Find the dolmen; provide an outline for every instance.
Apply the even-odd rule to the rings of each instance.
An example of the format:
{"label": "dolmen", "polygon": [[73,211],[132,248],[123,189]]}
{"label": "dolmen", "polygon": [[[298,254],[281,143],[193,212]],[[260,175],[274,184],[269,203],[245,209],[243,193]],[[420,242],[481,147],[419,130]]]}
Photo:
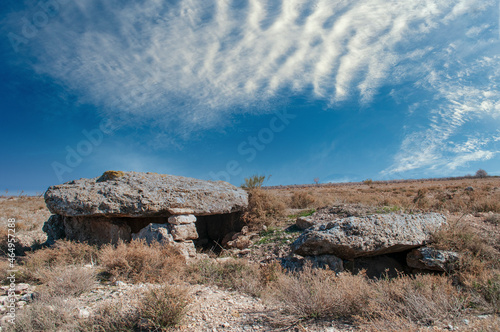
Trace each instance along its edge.
{"label": "dolmen", "polygon": [[133,239],[144,239],[149,243],[156,241],[173,245],[187,258],[196,256],[195,243],[201,245],[222,240],[228,233],[240,231],[243,226],[240,215],[248,207],[248,197],[245,191],[223,181],[207,181],[178,176],[153,173],[107,171],[102,176],[90,179],[81,179],[50,187],[45,194],[45,202],[52,215],[42,228],[48,235],[47,243],[51,244],[60,239],[67,239],[99,245],[110,243],[115,244],[121,241],[127,242]]}
{"label": "dolmen", "polygon": [[297,221],[297,227],[305,230],[291,246],[292,252],[319,266],[326,265],[337,272],[341,272],[345,266],[357,266],[361,269],[367,270],[368,275],[380,277],[388,268],[401,271],[407,268],[418,270],[430,270],[442,272],[448,272],[453,269],[459,259],[459,255],[453,252],[438,250],[428,246],[432,240],[432,234],[436,232],[446,224],[446,217],[438,213],[406,214],[400,213],[374,214],[362,216],[337,217],[335,213],[331,213],[332,209],[325,208],[318,211],[309,217],[299,217]]}

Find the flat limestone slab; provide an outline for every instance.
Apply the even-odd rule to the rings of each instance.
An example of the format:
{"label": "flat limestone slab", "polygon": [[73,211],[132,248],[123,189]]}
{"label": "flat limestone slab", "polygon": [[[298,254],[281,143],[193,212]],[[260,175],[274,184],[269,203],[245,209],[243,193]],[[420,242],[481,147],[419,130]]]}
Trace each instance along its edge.
{"label": "flat limestone slab", "polygon": [[178,176],[151,173],[108,171],[100,177],[76,180],[50,187],[45,194],[45,201],[48,208],[52,213],[64,216],[148,217],[153,216],[165,216],[183,214],[205,215],[224,214],[242,211],[248,206],[248,194],[243,190],[223,181],[207,181]]}
{"label": "flat limestone slab", "polygon": [[292,251],[300,256],[333,255],[348,260],[360,257],[374,256],[404,251],[424,245],[430,240],[431,234],[447,222],[443,215],[435,213],[417,214],[391,214],[374,215],[363,217],[351,217],[332,221],[310,227],[292,244]]}

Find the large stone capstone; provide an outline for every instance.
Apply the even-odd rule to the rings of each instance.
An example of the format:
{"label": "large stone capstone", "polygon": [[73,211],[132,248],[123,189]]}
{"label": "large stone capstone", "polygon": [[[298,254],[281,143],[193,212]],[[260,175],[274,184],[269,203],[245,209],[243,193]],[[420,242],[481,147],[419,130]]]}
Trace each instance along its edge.
{"label": "large stone capstone", "polygon": [[100,177],[89,179],[81,179],[50,187],[45,194],[45,201],[50,211],[54,214],[45,224],[43,230],[47,232],[49,244],[61,238],[88,242],[93,244],[114,243],[136,239],[144,239],[148,242],[155,239],[159,242],[170,243],[179,248],[188,248],[184,252],[189,256],[195,254],[193,240],[205,243],[211,241],[220,241],[228,232],[241,230],[243,224],[238,215],[248,206],[247,192],[223,181],[215,182],[177,176],[148,173],[107,171]]}
{"label": "large stone capstone", "polygon": [[178,176],[151,173],[107,171],[100,177],[76,180],[50,187],[45,194],[45,201],[48,208],[53,214],[75,217],[80,216],[133,217],[160,216],[191,214],[199,216],[231,213],[241,211],[247,207],[248,199],[245,191],[226,182],[220,181],[216,182]]}
{"label": "large stone capstone", "polygon": [[380,255],[404,251],[419,247],[428,242],[432,233],[446,223],[446,219],[443,215],[435,213],[417,214],[391,214],[381,214],[362,217],[351,217],[332,221],[316,225],[307,229],[292,245],[293,252],[301,256],[334,255],[343,259],[350,260],[355,258]]}

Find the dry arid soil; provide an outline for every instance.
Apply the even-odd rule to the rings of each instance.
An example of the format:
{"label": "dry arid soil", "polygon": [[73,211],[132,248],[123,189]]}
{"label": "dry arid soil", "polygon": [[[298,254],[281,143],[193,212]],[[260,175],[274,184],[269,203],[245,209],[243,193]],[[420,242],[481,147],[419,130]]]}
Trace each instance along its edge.
{"label": "dry arid soil", "polygon": [[[251,247],[244,249],[223,249],[216,247],[203,253],[198,260],[186,263],[172,250],[158,245],[148,246],[141,242],[99,247],[59,240],[53,248],[43,246],[46,237],[41,228],[50,215],[41,197],[0,197],[1,277],[7,294],[9,269],[7,232],[9,218],[16,218],[16,284],[21,286],[16,297],[16,319],[14,325],[8,323],[8,296],[0,297],[3,331],[317,331],[500,331],[500,177],[395,182],[371,182],[352,184],[296,186],[250,190],[250,207],[244,217],[253,235]],[[362,273],[343,272],[337,275],[332,271],[306,267],[299,271],[287,271],[280,266],[282,259],[290,256],[290,245],[301,233],[294,225],[297,216],[310,214],[324,206],[340,206],[351,214],[440,212],[447,216],[448,224],[445,229],[433,235],[432,247],[459,252],[462,258],[457,269],[449,273],[400,274],[395,277],[371,279]]]}

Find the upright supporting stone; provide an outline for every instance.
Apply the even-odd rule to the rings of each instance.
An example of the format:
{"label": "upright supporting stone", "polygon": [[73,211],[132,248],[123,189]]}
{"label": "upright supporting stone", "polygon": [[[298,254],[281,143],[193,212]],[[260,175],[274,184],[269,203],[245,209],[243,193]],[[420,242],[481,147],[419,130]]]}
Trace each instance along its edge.
{"label": "upright supporting stone", "polygon": [[193,224],[196,222],[196,218],[194,215],[190,214],[186,215],[175,215],[168,218],[168,222],[171,224],[176,225],[189,224]]}
{"label": "upright supporting stone", "polygon": [[198,238],[198,234],[196,228],[195,221],[196,223],[196,217],[193,215],[179,215],[177,216],[173,216],[168,219],[169,223],[170,232],[172,235],[175,241],[180,241],[193,240]]}
{"label": "upright supporting stone", "polygon": [[187,260],[191,258],[196,257],[196,249],[194,243],[191,241],[174,241],[172,244],[174,248],[178,250],[181,255]]}

